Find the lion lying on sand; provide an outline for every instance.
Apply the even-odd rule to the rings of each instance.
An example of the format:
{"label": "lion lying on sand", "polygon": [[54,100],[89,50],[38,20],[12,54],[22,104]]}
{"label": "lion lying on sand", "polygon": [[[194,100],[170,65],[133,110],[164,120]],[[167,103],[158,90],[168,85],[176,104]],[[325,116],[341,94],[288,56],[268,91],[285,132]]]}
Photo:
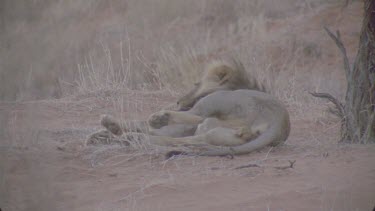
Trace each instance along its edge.
{"label": "lion lying on sand", "polygon": [[[180,154],[213,156],[245,154],[269,145],[276,145],[285,141],[290,133],[290,124],[288,112],[283,104],[272,96],[264,92],[264,88],[254,79],[248,77],[241,63],[234,60],[233,64],[222,62],[215,62],[208,66],[202,78],[189,93],[178,100],[178,111],[162,110],[151,115],[147,122],[133,122],[122,124],[110,116],[102,116],[101,124],[108,130],[92,134],[86,144],[93,144],[110,135],[119,137],[125,133],[143,138],[148,138],[151,144],[166,146],[186,146],[191,147],[192,151],[182,152],[172,151],[170,155]],[[149,131],[146,135],[143,131]]]}

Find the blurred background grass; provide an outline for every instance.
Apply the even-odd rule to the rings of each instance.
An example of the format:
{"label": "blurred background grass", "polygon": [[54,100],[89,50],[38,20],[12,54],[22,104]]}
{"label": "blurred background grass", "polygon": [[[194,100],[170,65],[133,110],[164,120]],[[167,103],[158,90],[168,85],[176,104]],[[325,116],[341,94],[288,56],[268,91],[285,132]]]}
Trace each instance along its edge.
{"label": "blurred background grass", "polygon": [[[340,67],[335,67],[327,60],[339,60],[335,50],[321,29],[323,25],[337,27],[356,14],[343,17],[335,14],[341,14],[345,0],[281,0],[240,0],[235,1],[217,0],[194,0],[190,1],[174,0],[35,0],[27,1],[1,0],[0,5],[0,87],[0,100],[11,101],[33,100],[51,98],[60,98],[78,91],[83,92],[107,89],[168,89],[178,92],[184,89],[196,79],[205,63],[213,59],[234,56],[240,58],[251,74],[256,74],[271,86],[277,86],[277,90],[291,90],[289,79],[293,78],[297,81],[303,80],[303,84],[295,84],[304,88],[294,90],[321,89],[329,89],[331,93],[339,95],[346,86],[340,75]],[[345,34],[345,28],[341,27],[343,32],[344,40],[350,40],[349,49],[355,49],[358,34]],[[323,71],[329,66],[329,73]],[[336,79],[334,83],[325,83]]]}

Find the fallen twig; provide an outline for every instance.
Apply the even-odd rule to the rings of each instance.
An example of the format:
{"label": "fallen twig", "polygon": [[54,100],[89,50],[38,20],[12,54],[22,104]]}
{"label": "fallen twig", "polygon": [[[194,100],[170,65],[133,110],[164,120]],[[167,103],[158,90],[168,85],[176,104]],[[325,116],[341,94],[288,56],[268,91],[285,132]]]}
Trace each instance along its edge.
{"label": "fallen twig", "polygon": [[241,169],[245,168],[258,167],[262,167],[257,164],[253,164],[255,163],[251,164],[250,164],[239,166],[233,169]]}
{"label": "fallen twig", "polygon": [[[249,163],[251,164],[243,165],[239,166],[233,169],[240,169],[244,168],[257,167],[261,167],[260,165],[253,163]],[[258,162],[261,162],[267,160],[270,152],[272,151],[273,147],[271,147],[267,153],[265,157],[266,158],[261,159],[263,160],[258,160]]]}

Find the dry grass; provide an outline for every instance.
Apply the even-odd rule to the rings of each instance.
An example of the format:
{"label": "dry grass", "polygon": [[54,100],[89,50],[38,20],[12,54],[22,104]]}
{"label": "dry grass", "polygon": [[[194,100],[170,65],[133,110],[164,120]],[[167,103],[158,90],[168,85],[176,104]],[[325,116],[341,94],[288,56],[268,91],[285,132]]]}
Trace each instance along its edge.
{"label": "dry grass", "polygon": [[[150,93],[158,91],[175,97],[185,92],[194,81],[198,80],[206,64],[215,59],[235,57],[242,61],[250,75],[259,79],[267,88],[269,92],[284,102],[288,107],[293,119],[311,119],[316,122],[325,117],[329,114],[322,112],[322,102],[310,96],[308,91],[319,91],[329,89],[333,92],[342,94],[343,86],[340,81],[333,87],[326,83],[327,79],[325,74],[318,74],[314,73],[324,53],[320,43],[313,39],[307,39],[294,33],[302,26],[300,22],[308,16],[312,17],[323,8],[337,4],[337,1],[325,2],[314,0],[306,1],[290,0],[295,6],[277,8],[272,1],[239,1],[234,5],[223,2],[205,1],[194,1],[188,3],[160,0],[152,1],[147,7],[138,2],[129,1],[126,17],[127,26],[120,30],[121,36],[111,35],[111,31],[119,30],[117,26],[109,24],[121,17],[115,10],[109,9],[112,13],[113,19],[106,23],[109,32],[105,33],[88,48],[82,62],[78,62],[75,82],[71,83],[74,91],[84,95],[90,93],[110,102],[110,108],[108,112],[127,120],[145,119],[143,114],[146,106],[142,100],[134,96],[139,92]],[[146,142],[133,142],[131,147],[146,153],[153,153]],[[284,28],[272,32],[272,26]],[[114,93],[103,98],[101,93]],[[140,14],[145,14],[141,20],[135,18]],[[92,10],[100,6],[90,5]],[[217,14],[228,14],[223,16],[214,16]],[[290,22],[287,18],[294,18]]]}
{"label": "dry grass", "polygon": [[[267,30],[270,21],[286,19],[311,12],[325,4],[343,4],[338,0],[325,1],[319,0],[287,0],[283,5],[275,4],[275,0],[260,1],[256,0],[249,1],[241,0],[233,4],[226,1],[196,0],[187,2],[163,0],[152,1],[148,0],[142,1],[131,0],[125,1],[105,1],[97,0],[88,2],[84,1],[51,1],[41,0],[22,3],[7,0],[2,3],[4,7],[4,33],[0,36],[5,46],[0,52],[4,59],[1,65],[2,91],[0,97],[4,100],[26,100],[52,97],[59,98],[72,92],[73,80],[79,78],[81,88],[94,86],[100,88],[111,89],[125,86],[138,89],[173,88],[173,81],[182,81],[194,79],[189,69],[196,69],[196,59],[202,57],[237,52],[239,46],[250,51],[262,48],[270,39],[280,43],[285,41],[277,37],[280,33],[271,38]],[[94,71],[93,68],[99,68],[104,72],[96,77],[84,79],[81,74]],[[174,69],[184,69],[181,76]]]}

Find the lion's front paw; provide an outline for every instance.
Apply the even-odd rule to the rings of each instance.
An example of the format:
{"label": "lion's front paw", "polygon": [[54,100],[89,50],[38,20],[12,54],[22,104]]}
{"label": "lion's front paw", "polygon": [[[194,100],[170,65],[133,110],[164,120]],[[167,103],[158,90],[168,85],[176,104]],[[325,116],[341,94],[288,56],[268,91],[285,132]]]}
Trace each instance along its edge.
{"label": "lion's front paw", "polygon": [[168,125],[170,117],[170,113],[169,113],[166,111],[162,111],[152,114],[148,120],[148,124],[153,128],[158,129],[162,128],[164,126]]}

